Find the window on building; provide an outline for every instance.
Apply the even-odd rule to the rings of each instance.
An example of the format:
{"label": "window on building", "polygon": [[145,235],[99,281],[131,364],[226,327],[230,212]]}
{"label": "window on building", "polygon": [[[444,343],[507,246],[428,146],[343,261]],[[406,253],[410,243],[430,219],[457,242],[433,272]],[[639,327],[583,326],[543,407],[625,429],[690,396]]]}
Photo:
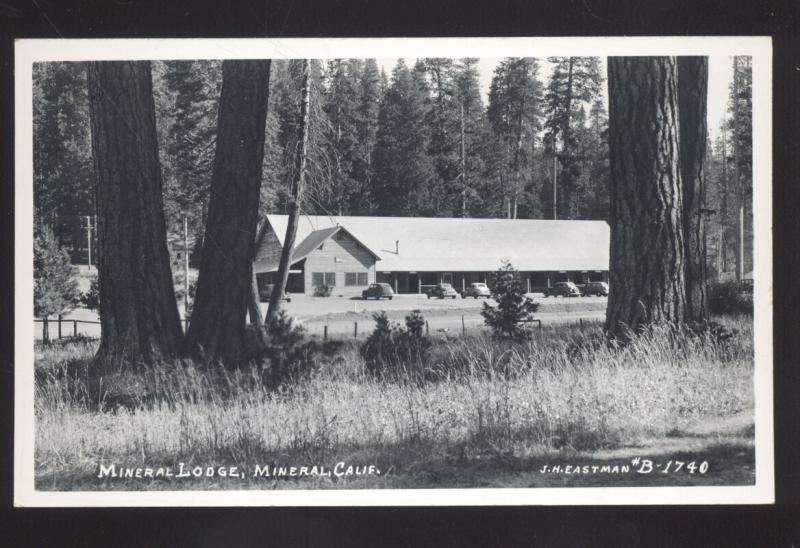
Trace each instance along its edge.
{"label": "window on building", "polygon": [[368,285],[368,277],[366,272],[349,272],[345,274],[345,286],[364,286]]}
{"label": "window on building", "polygon": [[320,287],[324,285],[329,286],[336,286],[336,274],[333,272],[328,272],[324,273],[314,272],[312,275],[312,286],[316,287]]}

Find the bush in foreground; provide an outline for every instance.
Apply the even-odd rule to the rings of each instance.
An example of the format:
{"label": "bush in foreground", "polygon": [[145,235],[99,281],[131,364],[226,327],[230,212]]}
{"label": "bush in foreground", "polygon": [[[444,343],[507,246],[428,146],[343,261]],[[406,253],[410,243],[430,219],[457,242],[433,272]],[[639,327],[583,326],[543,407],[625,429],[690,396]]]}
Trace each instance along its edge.
{"label": "bush in foreground", "polygon": [[753,291],[752,286],[732,281],[728,282],[709,283],[707,296],[709,311],[713,314],[717,315],[728,314],[742,314],[753,315]]}
{"label": "bush in foreground", "polygon": [[396,323],[392,324],[384,312],[374,313],[373,317],[376,323],[375,328],[360,349],[367,371],[374,375],[392,376],[396,378],[398,374],[413,372],[417,375],[424,375],[425,368],[431,345],[430,341],[424,335],[425,320],[419,310],[415,310],[405,317],[405,327]]}
{"label": "bush in foreground", "polygon": [[524,327],[524,323],[530,321],[538,308],[538,304],[527,297],[518,273],[509,262],[505,261],[501,267],[493,276],[492,289],[497,304],[496,308],[484,302],[481,314],[484,318],[486,325],[490,327],[496,338],[520,341],[526,338],[529,331]]}

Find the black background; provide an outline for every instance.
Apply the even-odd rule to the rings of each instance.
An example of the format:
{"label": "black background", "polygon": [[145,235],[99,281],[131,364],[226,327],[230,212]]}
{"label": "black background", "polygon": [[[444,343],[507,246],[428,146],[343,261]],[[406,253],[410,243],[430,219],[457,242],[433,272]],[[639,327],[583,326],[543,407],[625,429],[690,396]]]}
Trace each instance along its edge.
{"label": "black background", "polygon": [[[800,546],[800,384],[798,288],[794,273],[800,272],[800,224],[798,220],[800,159],[800,3],[771,1],[737,2],[726,0],[677,3],[650,1],[547,0],[534,2],[412,1],[282,1],[243,2],[226,0],[212,2],[115,0],[72,2],[54,0],[0,1],[0,131],[2,282],[0,333],[0,487],[0,546],[356,546],[554,546],[651,545]],[[758,506],[502,508],[114,509],[13,509],[13,307],[13,148],[13,39],[20,37],[330,37],[427,36],[570,36],[575,35],[603,36],[692,35],[773,35],[773,179],[775,338],[776,506]]]}

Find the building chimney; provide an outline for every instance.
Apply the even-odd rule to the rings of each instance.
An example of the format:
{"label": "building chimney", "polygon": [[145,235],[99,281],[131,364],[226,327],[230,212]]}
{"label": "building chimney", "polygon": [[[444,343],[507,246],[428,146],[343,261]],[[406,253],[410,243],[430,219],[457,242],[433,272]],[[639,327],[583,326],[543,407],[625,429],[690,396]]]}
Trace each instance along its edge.
{"label": "building chimney", "polygon": [[396,254],[400,255],[399,254],[399,240],[396,240]]}

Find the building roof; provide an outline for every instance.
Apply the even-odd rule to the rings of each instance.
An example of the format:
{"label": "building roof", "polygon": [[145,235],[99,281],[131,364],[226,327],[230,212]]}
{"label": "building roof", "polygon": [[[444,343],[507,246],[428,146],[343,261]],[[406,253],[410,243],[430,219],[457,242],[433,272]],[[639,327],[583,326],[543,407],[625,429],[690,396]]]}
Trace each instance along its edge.
{"label": "building roof", "polygon": [[[608,270],[610,233],[608,224],[604,221],[493,219],[471,218],[379,217],[361,216],[302,216],[299,221],[296,252],[304,248],[306,238],[323,230],[341,226],[377,257],[376,270],[380,272],[405,271],[430,272],[495,271],[506,258],[517,269],[523,271],[563,271]],[[267,220],[282,246],[288,219],[288,215],[268,215]]]}
{"label": "building roof", "polygon": [[[292,265],[306,258],[309,254],[320,246],[326,240],[338,232],[343,231],[349,234],[352,238],[373,255],[376,261],[382,259],[345,228],[339,225],[335,225],[311,231],[301,239],[301,231],[299,226],[295,241],[300,243],[295,245],[292,255]],[[279,261],[258,261],[255,266],[257,272],[269,272],[278,270]],[[285,234],[285,223],[284,225],[282,236],[278,238],[282,245]]]}

